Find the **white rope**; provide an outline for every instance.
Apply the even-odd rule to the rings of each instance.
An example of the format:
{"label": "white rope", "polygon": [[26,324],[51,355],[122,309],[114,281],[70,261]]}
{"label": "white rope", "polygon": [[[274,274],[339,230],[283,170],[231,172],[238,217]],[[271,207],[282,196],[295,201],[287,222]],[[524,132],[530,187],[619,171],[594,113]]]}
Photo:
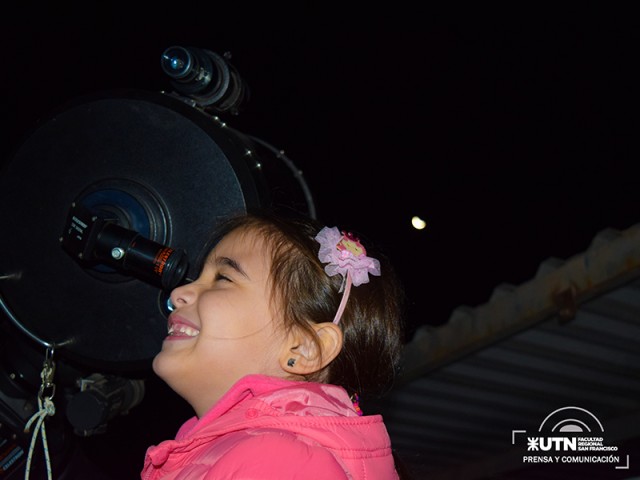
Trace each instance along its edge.
{"label": "white rope", "polygon": [[[32,425],[35,423],[35,427],[33,431],[29,449],[25,471],[25,480],[29,479],[32,459],[36,441],[39,433],[42,439],[44,453],[48,480],[52,480],[52,471],[46,433],[45,422],[47,416],[53,416],[55,413],[55,406],[52,400],[55,394],[55,386],[53,379],[55,369],[55,365],[52,359],[53,355],[53,348],[48,348],[46,354],[41,375],[42,383],[38,395],[38,405],[39,409],[29,420],[25,426],[24,433],[28,433]],[[44,394],[45,390],[51,393],[48,395]]]}
{"label": "white rope", "polygon": [[46,434],[45,422],[46,416],[53,416],[55,413],[55,406],[51,398],[45,397],[44,401],[38,398],[39,410],[29,420],[25,427],[25,432],[28,432],[32,424],[35,423],[27,459],[27,463],[25,473],[25,480],[29,479],[32,458],[38,433],[40,433],[42,439],[46,465],[48,480],[52,480],[52,474],[51,465]]}

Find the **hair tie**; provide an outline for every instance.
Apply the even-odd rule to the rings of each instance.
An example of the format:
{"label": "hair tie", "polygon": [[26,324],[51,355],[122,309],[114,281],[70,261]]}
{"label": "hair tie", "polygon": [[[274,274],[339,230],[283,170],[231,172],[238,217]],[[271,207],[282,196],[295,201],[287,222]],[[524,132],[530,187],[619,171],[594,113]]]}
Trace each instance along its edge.
{"label": "hair tie", "polygon": [[343,294],[339,307],[332,323],[338,324],[343,313],[350,293],[351,286],[357,286],[369,282],[369,273],[377,276],[381,275],[379,260],[366,256],[366,249],[352,233],[340,232],[337,227],[325,227],[314,237],[320,244],[318,256],[320,261],[327,264],[324,269],[328,276],[339,274],[343,276],[343,281],[340,290]]}

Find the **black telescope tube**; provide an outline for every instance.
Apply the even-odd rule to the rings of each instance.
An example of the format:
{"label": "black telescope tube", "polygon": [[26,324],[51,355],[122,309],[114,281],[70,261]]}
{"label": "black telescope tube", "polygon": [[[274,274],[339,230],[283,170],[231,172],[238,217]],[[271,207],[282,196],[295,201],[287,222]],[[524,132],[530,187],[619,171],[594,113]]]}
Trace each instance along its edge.
{"label": "black telescope tube", "polygon": [[111,266],[132,274],[159,286],[166,290],[171,290],[180,284],[188,271],[188,260],[185,252],[155,242],[144,237],[137,232],[125,228],[113,223],[107,222],[98,235],[94,252],[97,259]]}

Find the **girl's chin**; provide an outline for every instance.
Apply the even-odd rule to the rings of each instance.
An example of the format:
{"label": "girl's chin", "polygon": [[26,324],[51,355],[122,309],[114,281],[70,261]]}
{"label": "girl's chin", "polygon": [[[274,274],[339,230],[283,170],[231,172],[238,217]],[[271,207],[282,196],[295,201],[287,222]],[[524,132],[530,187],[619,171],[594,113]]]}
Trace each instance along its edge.
{"label": "girl's chin", "polygon": [[164,377],[166,373],[165,366],[167,364],[170,366],[172,362],[167,358],[168,352],[161,350],[154,358],[152,362],[152,369],[157,376],[166,381]]}

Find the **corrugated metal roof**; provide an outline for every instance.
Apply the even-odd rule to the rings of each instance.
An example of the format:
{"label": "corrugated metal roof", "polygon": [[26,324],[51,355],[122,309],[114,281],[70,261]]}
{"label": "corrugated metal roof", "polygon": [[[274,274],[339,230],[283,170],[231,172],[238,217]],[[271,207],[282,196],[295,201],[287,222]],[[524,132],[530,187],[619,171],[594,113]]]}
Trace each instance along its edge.
{"label": "corrugated metal roof", "polygon": [[[630,478],[640,463],[640,309],[640,223],[624,231],[606,230],[596,236],[587,250],[566,260],[550,259],[542,263],[533,279],[519,286],[505,285],[498,286],[487,303],[476,308],[462,307],[455,310],[447,323],[438,327],[422,327],[405,347],[402,375],[396,386],[378,407],[384,415],[394,446],[418,478],[432,479],[531,478]],[[562,407],[567,413],[577,409],[586,410],[604,426],[604,445],[617,447],[620,460],[614,464],[584,464],[582,459],[543,465],[523,460],[524,456],[543,456],[545,452],[528,451],[524,433],[520,439],[513,430],[525,430],[528,437],[537,432],[546,417]],[[574,452],[574,456],[585,456],[586,452]]]}

